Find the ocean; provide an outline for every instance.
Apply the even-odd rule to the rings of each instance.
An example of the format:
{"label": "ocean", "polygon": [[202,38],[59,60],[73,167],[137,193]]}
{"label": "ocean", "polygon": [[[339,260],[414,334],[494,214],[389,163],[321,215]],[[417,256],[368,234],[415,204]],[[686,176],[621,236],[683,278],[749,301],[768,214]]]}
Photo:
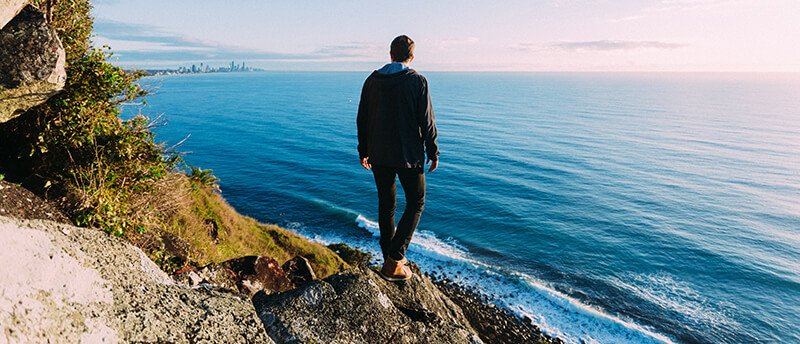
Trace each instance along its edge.
{"label": "ocean", "polygon": [[[572,343],[715,343],[800,342],[800,74],[474,73],[421,72],[428,77],[440,138],[440,169],[428,175],[426,208],[407,256],[425,270],[440,273],[497,297],[495,302],[533,320],[543,331]],[[372,175],[358,164],[355,120],[361,86],[370,71],[358,72],[281,72],[206,74],[144,78],[142,84],[154,91],[143,106],[127,106],[125,113],[163,114],[167,125],[156,128],[158,141],[174,144],[189,136],[180,148],[189,164],[214,170],[226,199],[240,212],[266,222],[279,224],[322,243],[344,242],[377,254],[377,196]],[[405,203],[399,191],[398,214]]]}

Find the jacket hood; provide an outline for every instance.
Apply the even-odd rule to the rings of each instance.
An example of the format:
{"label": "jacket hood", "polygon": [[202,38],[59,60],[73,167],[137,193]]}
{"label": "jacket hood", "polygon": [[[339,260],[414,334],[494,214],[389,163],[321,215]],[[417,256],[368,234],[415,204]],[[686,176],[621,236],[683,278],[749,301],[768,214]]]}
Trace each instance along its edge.
{"label": "jacket hood", "polygon": [[383,74],[377,71],[373,72],[372,76],[374,80],[380,89],[393,88],[401,84],[410,78],[417,74],[415,70],[409,68],[396,73],[388,74]]}

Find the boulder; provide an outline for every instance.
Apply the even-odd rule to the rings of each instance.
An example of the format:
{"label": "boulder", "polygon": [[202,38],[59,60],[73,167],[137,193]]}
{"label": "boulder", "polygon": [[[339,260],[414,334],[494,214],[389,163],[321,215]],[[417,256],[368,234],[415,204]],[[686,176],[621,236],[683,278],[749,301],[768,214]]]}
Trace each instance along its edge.
{"label": "boulder", "polygon": [[94,229],[80,228],[48,221],[35,220],[25,221],[0,216],[0,302],[0,343],[39,343],[48,342],[79,343],[121,342],[174,343],[272,343],[256,315],[250,299],[202,288],[191,289],[174,284],[141,250],[119,239]]}
{"label": "boulder", "polygon": [[262,256],[246,256],[215,264],[210,264],[195,270],[182,270],[172,277],[178,282],[193,287],[204,285],[212,288],[241,293],[247,296],[251,296],[257,292],[274,293],[291,289],[293,285],[277,261],[273,258]]}
{"label": "boulder", "polygon": [[303,285],[317,278],[309,261],[305,258],[301,256],[297,256],[284,263],[282,268],[291,282],[298,286]]}
{"label": "boulder", "polygon": [[421,276],[418,268],[414,267],[415,275],[411,280],[401,283],[384,282],[373,270],[358,268],[320,280],[316,280],[291,291],[275,294],[257,293],[253,299],[254,306],[270,337],[277,343],[481,343],[480,338],[469,325],[460,308],[443,296],[427,277]]}
{"label": "boulder", "polygon": [[[19,115],[31,107],[41,104],[63,88],[66,80],[65,63],[65,51],[55,31],[48,24],[44,14],[31,5],[27,5],[11,20],[0,30],[0,123],[5,122]],[[11,0],[12,10],[17,2]],[[4,8],[2,16],[7,15]],[[3,5],[9,1],[3,0]]]}
{"label": "boulder", "polygon": [[0,0],[0,28],[2,28],[13,18],[20,12],[20,10],[26,6],[29,0]]}

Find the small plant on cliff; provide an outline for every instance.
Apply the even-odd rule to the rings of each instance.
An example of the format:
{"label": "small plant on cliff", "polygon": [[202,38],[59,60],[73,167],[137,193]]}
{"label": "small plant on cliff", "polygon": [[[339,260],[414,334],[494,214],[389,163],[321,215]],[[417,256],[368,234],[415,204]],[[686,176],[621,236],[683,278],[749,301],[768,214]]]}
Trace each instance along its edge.
{"label": "small plant on cliff", "polygon": [[191,180],[201,185],[210,186],[218,191],[218,186],[219,178],[213,175],[213,170],[209,169],[204,169],[197,167],[191,167],[189,176]]}

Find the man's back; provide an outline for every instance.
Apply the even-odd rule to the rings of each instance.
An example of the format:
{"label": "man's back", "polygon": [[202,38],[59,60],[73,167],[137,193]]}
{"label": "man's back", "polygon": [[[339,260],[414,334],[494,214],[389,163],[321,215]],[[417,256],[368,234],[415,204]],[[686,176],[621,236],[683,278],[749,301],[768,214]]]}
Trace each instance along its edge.
{"label": "man's back", "polygon": [[373,72],[365,81],[361,96],[358,115],[359,156],[368,157],[370,164],[406,168],[424,168],[427,149],[427,157],[432,160],[438,159],[437,132],[426,79],[412,69],[405,69],[395,73],[384,74],[379,71]]}

